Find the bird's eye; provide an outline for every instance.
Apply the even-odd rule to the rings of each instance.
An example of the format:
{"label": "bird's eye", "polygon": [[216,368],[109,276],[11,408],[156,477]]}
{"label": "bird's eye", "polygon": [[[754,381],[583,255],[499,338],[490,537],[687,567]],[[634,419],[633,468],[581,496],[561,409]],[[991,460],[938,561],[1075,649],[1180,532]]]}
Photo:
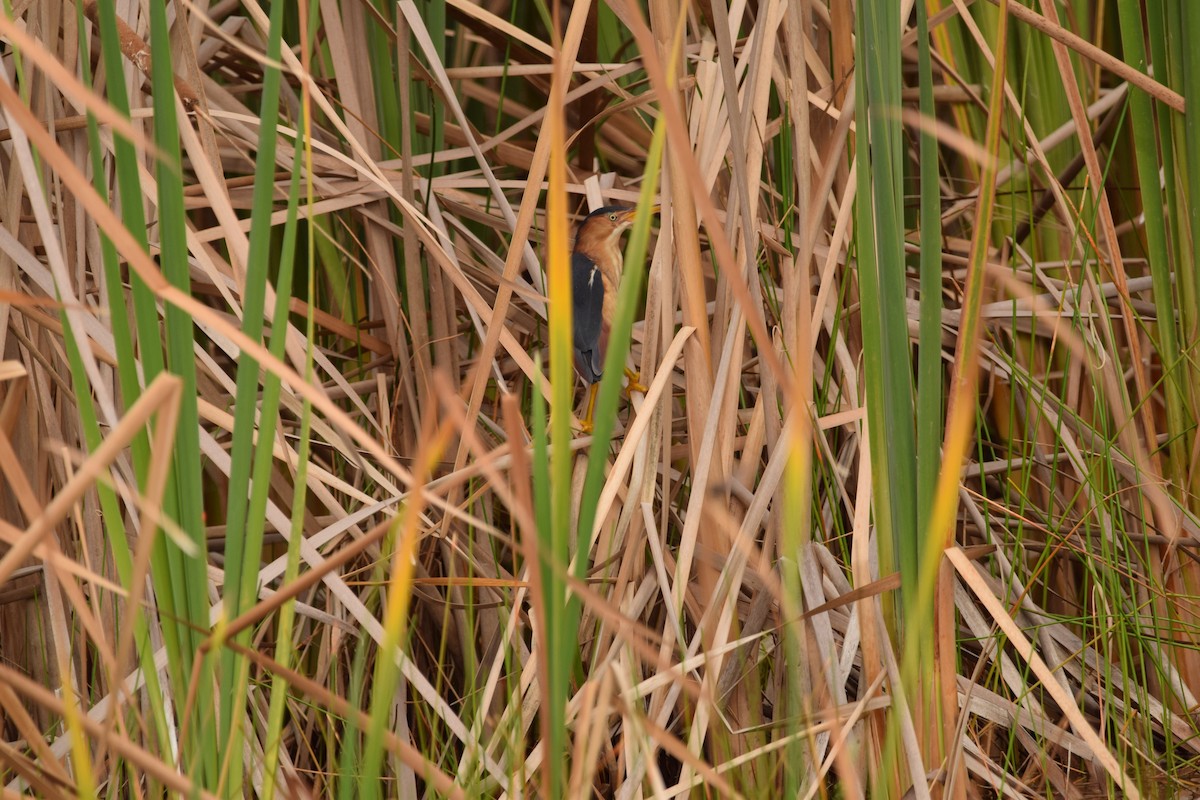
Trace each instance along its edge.
{"label": "bird's eye", "polygon": [[617,220],[617,214],[613,213],[615,214],[610,214],[609,217],[610,221],[616,222]]}

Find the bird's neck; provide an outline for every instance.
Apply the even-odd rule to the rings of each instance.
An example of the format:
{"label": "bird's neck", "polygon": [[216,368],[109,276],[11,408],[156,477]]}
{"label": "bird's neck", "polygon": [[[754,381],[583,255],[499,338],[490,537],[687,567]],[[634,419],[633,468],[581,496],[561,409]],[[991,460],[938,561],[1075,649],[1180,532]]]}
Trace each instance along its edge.
{"label": "bird's neck", "polygon": [[608,238],[604,244],[606,258],[601,259],[602,271],[606,273],[605,277],[612,283],[614,291],[618,284],[623,270],[623,253],[620,246],[620,234]]}

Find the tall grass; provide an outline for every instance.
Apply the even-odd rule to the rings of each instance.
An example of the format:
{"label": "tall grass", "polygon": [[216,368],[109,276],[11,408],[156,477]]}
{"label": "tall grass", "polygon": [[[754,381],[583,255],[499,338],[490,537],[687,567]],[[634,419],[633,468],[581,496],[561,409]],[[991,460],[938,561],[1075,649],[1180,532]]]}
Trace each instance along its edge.
{"label": "tall grass", "polygon": [[[287,4],[78,1],[75,5],[7,1],[0,12],[0,772],[6,797],[681,797],[1182,797],[1194,792],[1198,746],[1196,418],[1198,130],[1187,111],[1200,77],[1196,11],[1187,2],[775,0],[753,4],[384,2]],[[591,207],[637,204],[592,433],[577,426],[583,395],[571,363],[571,228]],[[639,369],[647,392],[621,393],[623,367]]]}

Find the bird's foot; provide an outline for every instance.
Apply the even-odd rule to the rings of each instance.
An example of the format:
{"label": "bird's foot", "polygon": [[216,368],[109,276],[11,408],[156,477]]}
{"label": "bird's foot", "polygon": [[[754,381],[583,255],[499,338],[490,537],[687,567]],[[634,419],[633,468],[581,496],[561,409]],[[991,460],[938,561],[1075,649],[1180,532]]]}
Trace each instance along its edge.
{"label": "bird's foot", "polygon": [[636,392],[644,394],[648,391],[648,387],[641,383],[641,378],[640,374],[625,367],[624,373],[628,381],[626,388],[626,394],[631,395]]}
{"label": "bird's foot", "polygon": [[595,404],[599,383],[594,383],[589,387],[588,400],[584,416],[581,422],[581,432],[586,435],[593,433],[594,424],[593,426]]}

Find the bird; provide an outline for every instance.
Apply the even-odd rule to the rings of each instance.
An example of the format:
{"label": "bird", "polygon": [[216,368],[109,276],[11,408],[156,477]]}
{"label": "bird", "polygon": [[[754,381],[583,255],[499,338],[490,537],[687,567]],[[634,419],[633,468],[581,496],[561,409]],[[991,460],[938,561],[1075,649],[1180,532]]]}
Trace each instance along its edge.
{"label": "bird", "polygon": [[[620,240],[623,232],[632,225],[638,214],[637,208],[614,205],[599,208],[588,214],[577,230],[571,259],[574,361],[577,372],[589,386],[589,397],[582,425],[584,432],[591,432],[597,388],[602,375],[606,348],[616,308],[617,292],[624,266]],[[637,374],[625,368],[629,392],[646,392]],[[656,205],[649,213],[657,213],[659,209]]]}

